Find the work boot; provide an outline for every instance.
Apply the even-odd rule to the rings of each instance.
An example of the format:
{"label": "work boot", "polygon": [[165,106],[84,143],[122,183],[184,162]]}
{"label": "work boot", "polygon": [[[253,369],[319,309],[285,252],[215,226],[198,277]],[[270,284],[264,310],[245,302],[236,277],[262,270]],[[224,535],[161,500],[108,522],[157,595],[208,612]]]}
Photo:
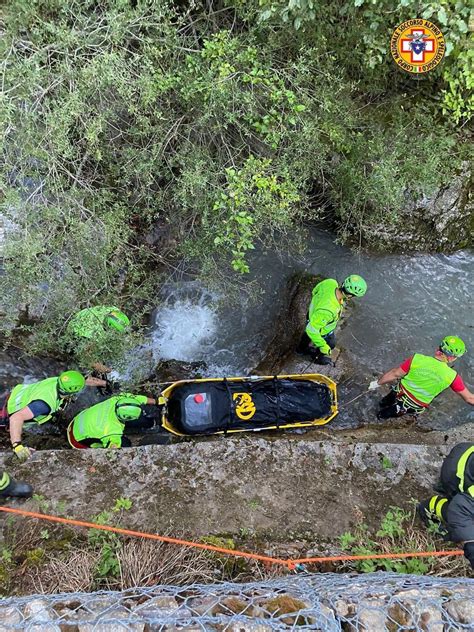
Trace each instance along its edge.
{"label": "work boot", "polygon": [[327,365],[331,366],[333,365],[333,361],[332,361],[330,356],[323,354],[319,354],[319,355],[316,360],[315,358],[315,363],[322,365]]}
{"label": "work boot", "polygon": [[4,489],[0,490],[0,497],[9,497],[28,498],[32,496],[33,492],[32,486],[25,482],[17,481],[10,477],[9,484]]}

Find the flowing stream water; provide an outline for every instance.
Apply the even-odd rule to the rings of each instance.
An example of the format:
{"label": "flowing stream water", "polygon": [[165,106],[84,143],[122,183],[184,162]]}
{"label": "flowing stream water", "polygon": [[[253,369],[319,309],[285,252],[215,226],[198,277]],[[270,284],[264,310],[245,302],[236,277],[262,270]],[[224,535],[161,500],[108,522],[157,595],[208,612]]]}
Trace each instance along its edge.
{"label": "flowing stream water", "polygon": [[[206,362],[206,376],[247,375],[258,362],[271,337],[274,324],[280,313],[287,279],[296,272],[305,271],[342,280],[350,273],[360,273],[368,282],[368,292],[362,299],[354,300],[347,324],[338,331],[338,345],[347,351],[356,371],[338,387],[341,410],[333,425],[343,427],[374,421],[375,405],[380,393],[365,395],[347,407],[343,404],[365,390],[370,379],[399,364],[414,352],[432,354],[444,335],[458,334],[466,343],[469,352],[454,365],[468,386],[474,391],[474,350],[472,286],[474,256],[472,251],[461,251],[451,255],[425,254],[411,256],[356,253],[334,242],[333,235],[312,228],[309,232],[304,252],[287,249],[283,254],[273,251],[253,253],[250,280],[255,282],[257,289],[253,296],[243,291],[237,300],[230,301],[224,296],[204,288],[198,281],[181,280],[164,285],[153,318],[154,327],[148,343],[127,360],[131,366],[145,364],[150,368],[160,359]],[[428,414],[422,416],[423,425],[438,429],[456,426],[474,420],[474,410],[448,389],[433,404]],[[0,383],[12,385],[22,379],[28,382],[54,374],[59,370],[47,359],[29,359],[24,356],[20,362],[7,357],[0,365]]]}
{"label": "flowing stream water", "polygon": [[[452,255],[426,254],[410,256],[355,253],[348,248],[335,243],[332,235],[314,228],[309,233],[305,253],[289,252],[282,256],[272,252],[258,252],[252,259],[253,279],[258,282],[260,293],[257,299],[242,294],[241,300],[228,304],[221,296],[204,289],[196,282],[181,282],[164,287],[162,300],[154,315],[153,352],[156,358],[206,362],[209,375],[218,376],[246,374],[257,362],[281,307],[281,292],[289,275],[302,270],[341,280],[350,273],[360,273],[368,282],[368,292],[364,298],[356,300],[347,324],[338,334],[338,344],[347,350],[358,369],[343,393],[346,400],[364,389],[370,379],[395,366],[415,352],[432,354],[442,338],[450,334],[460,335],[466,343],[469,352],[455,365],[468,386],[474,389],[474,345],[472,307],[472,280],[474,268],[474,257],[471,251],[461,251]],[[474,410],[449,390],[441,395],[429,412],[430,426],[436,428],[450,427],[474,420]],[[351,416],[367,418],[367,404],[362,397],[351,409]]]}

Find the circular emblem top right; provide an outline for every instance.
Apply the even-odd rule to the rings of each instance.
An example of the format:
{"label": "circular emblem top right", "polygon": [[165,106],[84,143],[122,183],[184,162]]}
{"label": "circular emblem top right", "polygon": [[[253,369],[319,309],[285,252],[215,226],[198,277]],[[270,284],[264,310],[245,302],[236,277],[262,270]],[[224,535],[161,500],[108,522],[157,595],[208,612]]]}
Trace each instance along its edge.
{"label": "circular emblem top right", "polygon": [[446,46],[442,32],[434,23],[420,18],[408,19],[398,26],[392,34],[390,47],[392,56],[397,65],[407,72],[415,74],[425,73],[436,67],[441,61],[444,55]]}

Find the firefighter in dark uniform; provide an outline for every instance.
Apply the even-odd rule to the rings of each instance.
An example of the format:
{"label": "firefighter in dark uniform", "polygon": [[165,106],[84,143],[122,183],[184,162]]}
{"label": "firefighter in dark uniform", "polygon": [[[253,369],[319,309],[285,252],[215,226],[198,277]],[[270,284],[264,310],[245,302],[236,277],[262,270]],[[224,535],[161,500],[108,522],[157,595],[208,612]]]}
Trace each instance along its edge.
{"label": "firefighter in dark uniform", "polygon": [[441,492],[421,502],[418,506],[418,512],[424,523],[434,522],[442,525],[448,539],[463,545],[464,554],[474,570],[474,443],[465,442],[456,445],[444,460],[441,470],[440,480],[435,490]]}

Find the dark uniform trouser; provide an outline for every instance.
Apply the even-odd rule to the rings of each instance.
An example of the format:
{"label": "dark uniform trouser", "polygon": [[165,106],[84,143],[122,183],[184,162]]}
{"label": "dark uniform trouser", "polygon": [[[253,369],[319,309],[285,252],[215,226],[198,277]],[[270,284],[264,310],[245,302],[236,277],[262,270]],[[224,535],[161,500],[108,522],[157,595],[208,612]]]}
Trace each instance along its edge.
{"label": "dark uniform trouser", "polygon": [[447,512],[449,500],[446,496],[439,495],[435,495],[419,503],[418,510],[419,515],[424,524],[428,526],[431,522],[440,525],[447,522]]}
{"label": "dark uniform trouser", "polygon": [[379,402],[379,408],[378,419],[386,419],[400,417],[406,415],[417,415],[422,413],[427,408],[418,406],[410,401],[408,397],[404,396],[399,389],[396,387],[391,389],[389,393]]}
{"label": "dark uniform trouser", "polygon": [[456,542],[463,542],[464,554],[474,569],[474,442],[465,442],[455,445],[443,462],[440,479],[436,489],[442,493],[422,501],[418,506],[418,512],[420,517],[425,524],[432,522],[439,524],[446,538]]}
{"label": "dark uniform trouser", "polygon": [[474,570],[474,498],[468,494],[460,493],[449,499],[446,496],[436,495],[421,502],[417,507],[418,513],[422,521],[428,526],[433,523],[438,526],[438,531],[445,541],[449,540],[463,544],[464,555]]}

